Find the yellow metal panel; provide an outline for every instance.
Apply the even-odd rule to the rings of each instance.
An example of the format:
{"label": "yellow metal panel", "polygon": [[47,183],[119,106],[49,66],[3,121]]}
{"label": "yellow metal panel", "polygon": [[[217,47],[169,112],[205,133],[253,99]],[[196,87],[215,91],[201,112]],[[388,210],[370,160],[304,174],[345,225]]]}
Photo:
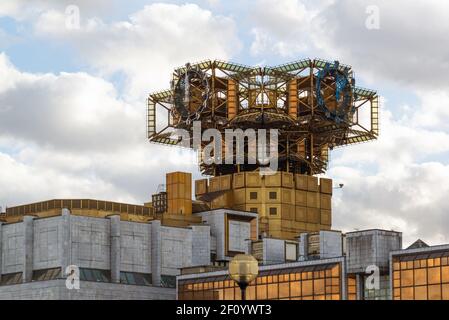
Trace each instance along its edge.
{"label": "yellow metal panel", "polygon": [[281,215],[282,219],[289,220],[295,220],[295,206],[290,204],[282,204],[281,207]]}
{"label": "yellow metal panel", "polygon": [[268,187],[280,187],[281,185],[281,181],[282,177],[281,172],[277,172],[274,174],[265,176],[265,186]]}
{"label": "yellow metal panel", "polygon": [[[263,195],[261,191],[261,188],[245,188],[246,193],[245,198],[246,198],[245,202],[248,203],[259,203],[263,202]],[[257,197],[255,199],[251,199],[251,195],[256,193]]]}
{"label": "yellow metal panel", "polygon": [[220,190],[220,177],[213,177],[209,179],[209,191],[212,192],[216,192]]}
{"label": "yellow metal panel", "polygon": [[320,210],[317,208],[309,208],[308,206],[307,211],[307,222],[310,223],[319,224],[321,220],[320,214]]}
{"label": "yellow metal panel", "polygon": [[318,178],[313,176],[307,176],[307,189],[308,191],[312,191],[317,192],[319,187],[318,182]]}
{"label": "yellow metal panel", "polygon": [[295,203],[295,191],[298,191],[293,189],[282,188],[281,191],[281,199],[282,203],[294,205]]}
{"label": "yellow metal panel", "polygon": [[207,193],[207,179],[200,179],[195,181],[195,194],[197,195],[201,195]]}
{"label": "yellow metal panel", "polygon": [[311,191],[307,192],[307,207],[315,208],[319,208],[320,204],[319,193],[315,192],[309,192]]}
{"label": "yellow metal panel", "polygon": [[295,190],[295,204],[299,206],[307,206],[307,191],[301,190]]}
{"label": "yellow metal panel", "polygon": [[[281,192],[281,188],[277,187],[268,187],[263,190],[265,190],[264,195],[263,202],[268,204],[275,203],[281,203],[281,196],[282,198]],[[277,198],[270,198],[270,194],[274,195],[275,193],[276,197]]]}
{"label": "yellow metal panel", "polygon": [[330,210],[331,208],[331,195],[327,194],[320,194],[320,208]]}
{"label": "yellow metal panel", "polygon": [[245,204],[246,196],[246,189],[244,188],[240,188],[242,189],[235,189],[233,190],[234,196],[233,195],[234,206],[237,205]]}
{"label": "yellow metal panel", "polygon": [[233,188],[241,188],[245,187],[245,173],[243,172],[241,173],[235,173],[233,176]]}
{"label": "yellow metal panel", "polygon": [[220,179],[220,190],[227,190],[231,189],[232,183],[231,185],[232,179],[232,175],[224,175],[219,177]]}
{"label": "yellow metal panel", "polygon": [[296,217],[295,215],[295,220],[301,222],[306,222],[307,220],[307,209],[306,207],[296,206],[295,209]]}
{"label": "yellow metal panel", "polygon": [[259,173],[260,172],[245,172],[245,176],[246,184],[247,187],[260,187],[261,185],[261,177]]}
{"label": "yellow metal panel", "polygon": [[293,174],[291,173],[286,172],[282,172],[282,187],[290,188],[294,188]]}
{"label": "yellow metal panel", "polygon": [[330,226],[332,222],[331,210],[321,209],[321,224]]}
{"label": "yellow metal panel", "polygon": [[299,174],[295,174],[295,179],[296,189],[305,190],[307,190],[307,180],[308,176]]}
{"label": "yellow metal panel", "polygon": [[321,193],[332,194],[332,179],[322,178],[320,180],[320,191]]}

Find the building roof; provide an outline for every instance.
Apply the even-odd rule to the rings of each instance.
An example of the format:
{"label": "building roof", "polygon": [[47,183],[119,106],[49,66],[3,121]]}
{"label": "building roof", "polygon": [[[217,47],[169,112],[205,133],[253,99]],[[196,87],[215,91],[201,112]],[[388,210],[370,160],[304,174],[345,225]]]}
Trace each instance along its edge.
{"label": "building roof", "polygon": [[424,248],[429,247],[429,245],[425,243],[425,242],[420,239],[417,240],[406,249],[411,249]]}

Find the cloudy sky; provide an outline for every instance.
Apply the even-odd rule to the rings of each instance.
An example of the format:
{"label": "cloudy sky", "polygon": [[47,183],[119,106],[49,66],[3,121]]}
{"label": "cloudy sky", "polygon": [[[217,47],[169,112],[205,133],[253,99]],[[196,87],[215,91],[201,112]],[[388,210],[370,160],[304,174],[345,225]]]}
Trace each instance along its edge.
{"label": "cloudy sky", "polygon": [[[186,169],[199,178],[196,163],[182,161],[187,155],[176,149],[148,144],[145,134],[145,99],[149,92],[168,87],[171,72],[176,66],[205,59],[224,59],[251,65],[274,65],[307,57],[337,60],[354,67],[358,85],[378,90],[381,97],[381,133],[378,141],[344,148],[333,152],[327,176],[346,186],[336,191],[333,200],[333,228],[345,231],[368,228],[392,229],[404,232],[404,246],[419,238],[431,244],[449,243],[449,2],[443,0],[387,1],[240,0],[236,1],[212,0],[185,1],[53,0],[3,0],[0,4],[0,205],[4,207],[59,197],[87,197],[141,203],[148,200],[164,180],[165,171]],[[76,13],[81,17],[77,25]]]}

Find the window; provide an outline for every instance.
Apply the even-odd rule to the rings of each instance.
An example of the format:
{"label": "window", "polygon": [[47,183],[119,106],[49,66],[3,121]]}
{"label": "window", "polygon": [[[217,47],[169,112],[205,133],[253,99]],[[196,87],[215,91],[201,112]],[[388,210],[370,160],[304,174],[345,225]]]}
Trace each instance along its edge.
{"label": "window", "polygon": [[255,200],[259,197],[258,196],[257,192],[250,192],[250,198],[251,200]]}
{"label": "window", "polygon": [[103,282],[110,282],[111,280],[110,271],[106,270],[92,269],[84,268],[80,268],[80,280],[84,281]]}
{"label": "window", "polygon": [[396,300],[407,300],[411,299],[420,300],[432,300],[449,299],[449,266],[447,266],[448,260],[448,251],[438,251],[436,252],[424,252],[417,255],[400,255],[393,257],[393,265],[397,267],[393,274],[393,298]]}
{"label": "window", "polygon": [[[341,284],[340,271],[340,264],[329,264],[323,265],[309,266],[265,271],[260,275],[247,287],[247,299],[257,299],[261,300],[268,299],[292,299],[315,300],[321,299],[338,300],[341,298],[340,288]],[[241,298],[238,286],[226,275],[213,277],[179,280],[178,287],[178,296],[181,299],[216,299],[214,300],[232,299],[239,300]]]}
{"label": "window", "polygon": [[291,261],[296,261],[297,259],[297,245],[294,243],[285,243],[285,254],[286,260]]}
{"label": "window", "polygon": [[52,269],[47,269],[37,270],[33,271],[32,281],[44,281],[56,279],[61,277],[61,268],[50,268]]}
{"label": "window", "polygon": [[120,272],[120,282],[123,284],[136,285],[147,286],[151,286],[152,283],[151,274],[136,273],[130,272]]}
{"label": "window", "polygon": [[176,286],[176,276],[166,275],[161,275],[161,285],[162,287],[175,288]]}
{"label": "window", "polygon": [[250,212],[257,213],[258,213],[258,208],[254,207],[252,208],[250,208]]}
{"label": "window", "polygon": [[18,284],[22,283],[22,279],[23,273],[21,272],[16,272],[18,273],[3,274],[1,277],[0,285],[9,285]]}
{"label": "window", "polygon": [[272,215],[277,215],[277,208],[275,207],[270,207],[269,210],[269,214]]}
{"label": "window", "polygon": [[277,192],[275,192],[271,191],[270,193],[269,191],[269,199],[272,200],[276,200],[277,198]]}

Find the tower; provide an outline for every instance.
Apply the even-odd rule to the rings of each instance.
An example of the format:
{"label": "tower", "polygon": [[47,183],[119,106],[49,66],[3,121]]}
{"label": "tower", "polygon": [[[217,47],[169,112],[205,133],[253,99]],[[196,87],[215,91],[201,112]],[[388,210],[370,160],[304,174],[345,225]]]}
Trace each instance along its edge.
{"label": "tower", "polygon": [[[216,60],[184,65],[174,71],[170,89],[150,95],[148,101],[148,137],[151,142],[192,148],[198,151],[200,171],[212,179],[196,181],[196,198],[208,203],[211,208],[221,207],[259,212],[261,225],[260,231],[275,236],[291,237],[301,231],[313,231],[330,228],[332,180],[314,177],[325,172],[329,161],[329,151],[335,148],[376,139],[378,134],[378,97],[375,91],[356,87],[352,67],[335,62],[305,59],[274,67],[253,67]],[[265,155],[269,151],[275,150],[276,172],[269,175],[263,174],[268,165],[265,157],[259,157],[261,145]],[[240,133],[230,140],[227,134],[232,131]],[[271,138],[272,130],[276,133],[275,144]],[[251,139],[254,132],[258,133],[256,139]]]}

